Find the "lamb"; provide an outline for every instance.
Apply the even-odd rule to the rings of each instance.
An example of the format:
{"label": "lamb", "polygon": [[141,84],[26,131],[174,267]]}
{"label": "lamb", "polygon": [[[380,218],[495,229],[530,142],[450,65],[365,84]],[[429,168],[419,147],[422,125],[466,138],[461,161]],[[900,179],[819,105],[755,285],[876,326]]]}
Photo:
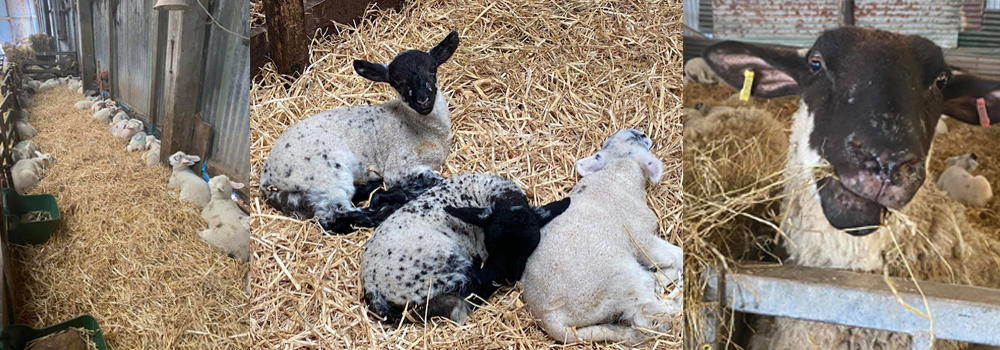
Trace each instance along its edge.
{"label": "lamb", "polygon": [[703,84],[713,85],[719,82],[719,78],[712,70],[703,58],[694,58],[686,63],[684,67],[684,76],[683,81],[686,85],[687,82],[694,81]]}
{"label": "lamb", "polygon": [[23,195],[36,186],[42,180],[42,172],[56,162],[55,158],[49,154],[42,154],[36,151],[37,158],[24,159],[17,161],[11,169],[14,186],[16,192]]}
{"label": "lamb", "polygon": [[[660,300],[655,293],[660,287],[675,282],[679,285],[682,271],[682,250],[658,236],[657,217],[646,203],[646,182],[657,183],[662,176],[663,165],[650,151],[653,142],[641,131],[625,128],[605,140],[601,151],[576,163],[582,178],[569,194],[573,205],[543,229],[538,248],[528,261],[522,282],[524,287],[523,297],[533,316],[550,337],[562,342],[601,341],[640,343],[652,337],[638,328],[662,332],[671,328],[672,324],[663,320],[680,312],[680,304]],[[610,323],[617,319],[625,324]]]}
{"label": "lamb", "polygon": [[948,195],[964,205],[971,207],[984,207],[992,199],[993,195],[992,189],[988,180],[982,175],[974,176],[969,173],[978,167],[978,157],[972,153],[968,153],[963,155],[951,157],[946,160],[946,164],[950,165],[939,177],[937,184],[939,188],[948,193]]}
{"label": "lamb", "polygon": [[200,157],[193,155],[189,155],[179,151],[169,157],[169,161],[173,168],[173,172],[168,182],[168,188],[180,188],[180,199],[194,204],[201,208],[205,207],[209,202],[211,198],[211,193],[208,184],[199,176],[194,173],[189,167],[200,161]]}
{"label": "lamb", "polygon": [[145,132],[139,131],[134,134],[127,145],[126,150],[130,152],[134,151],[145,150],[147,149],[147,136]]}
{"label": "lamb", "polygon": [[160,164],[160,141],[155,139],[151,134],[147,139],[147,146],[146,144],[147,152],[143,156],[145,162],[147,166],[154,166]]}
{"label": "lamb", "polygon": [[109,125],[113,126],[119,122],[122,121],[126,121],[131,119],[125,111],[120,111],[112,117],[110,122]]}
{"label": "lamb", "polygon": [[116,103],[112,100],[103,100],[99,101],[96,101],[92,106],[92,111],[97,112],[103,109],[108,108],[112,108],[116,107]]}
{"label": "lamb", "polygon": [[83,101],[79,101],[74,104],[74,108],[82,110],[86,110],[91,109],[94,104],[94,102],[89,100],[81,100]]}
{"label": "lamb", "polygon": [[356,192],[355,186],[382,180],[389,187],[410,187],[411,193],[426,190],[425,182],[412,180],[433,178],[431,186],[441,179],[433,172],[442,166],[451,145],[450,116],[445,96],[437,89],[436,69],[446,62],[458,47],[458,34],[452,31],[443,41],[427,52],[416,50],[401,52],[388,66],[360,60],[354,60],[355,71],[364,78],[377,82],[388,82],[400,97],[381,105],[347,107],[326,111],[303,120],[288,128],[276,141],[265,163],[260,182],[261,192],[271,206],[287,214],[302,218],[318,217],[325,230],[340,233],[352,232],[351,224],[370,226],[376,224],[351,202]]}
{"label": "lamb", "polygon": [[28,140],[26,141],[21,141],[14,146],[12,156],[15,163],[22,159],[27,159],[34,158],[34,156],[40,152],[40,148],[36,142]]}
{"label": "lamb", "polygon": [[97,121],[104,123],[108,123],[110,119],[114,114],[118,112],[119,109],[116,107],[110,105],[112,104],[107,104],[111,107],[104,108],[93,114],[92,118]]}
{"label": "lamb", "polygon": [[217,249],[235,259],[248,262],[251,254],[250,244],[251,240],[249,226],[241,219],[246,216],[232,198],[233,190],[243,188],[243,184],[230,181],[224,174],[211,178],[208,185],[211,190],[211,199],[201,212],[202,217],[207,221],[209,228],[198,233],[199,237]]}
{"label": "lamb", "polygon": [[21,139],[26,140],[33,138],[38,134],[37,130],[29,123],[24,120],[16,120],[15,123],[15,128],[17,132]]}
{"label": "lamb", "polygon": [[471,309],[466,300],[472,293],[485,301],[498,287],[494,284],[512,285],[522,274],[525,262],[537,243],[540,228],[564,211],[571,203],[566,199],[538,208],[530,207],[522,190],[510,180],[491,175],[465,173],[444,180],[392,214],[376,230],[366,245],[362,258],[361,274],[366,304],[373,313],[393,323],[402,319],[404,309],[411,310],[410,314],[426,321],[423,317],[446,317],[460,324],[464,323]]}
{"label": "lamb", "polygon": [[143,123],[137,119],[131,119],[127,121],[121,121],[113,127],[111,132],[114,137],[124,139],[128,139],[137,133],[144,131]]}
{"label": "lamb", "polygon": [[45,90],[49,88],[54,87],[60,84],[59,80],[52,78],[54,79],[50,79],[45,82],[41,84],[37,90],[40,91]]}
{"label": "lamb", "polygon": [[[781,227],[789,264],[877,273],[887,271],[892,275],[910,277],[902,262],[911,263],[914,279],[997,287],[1000,283],[1000,276],[981,272],[995,268],[990,252],[995,254],[1000,242],[967,224],[962,207],[926,180],[926,165],[935,126],[942,113],[967,124],[979,124],[975,100],[983,97],[990,110],[1000,108],[1000,82],[986,80],[967,74],[953,75],[944,60],[941,48],[927,39],[864,28],[846,27],[825,31],[810,49],[798,50],[727,41],[708,48],[704,57],[712,69],[731,86],[742,86],[745,70],[753,70],[758,78],[750,93],[759,98],[800,95],[800,108],[793,118],[785,177]],[[911,349],[912,341],[908,335],[781,318],[759,317],[748,349],[784,350],[810,348],[829,349]],[[936,342],[934,349],[957,349],[965,346],[953,342]],[[1000,120],[996,115],[988,117],[994,124]]]}
{"label": "lamb", "polygon": [[32,100],[26,92],[19,92],[16,96],[16,98],[18,102],[20,108],[24,109],[31,108],[32,104]]}

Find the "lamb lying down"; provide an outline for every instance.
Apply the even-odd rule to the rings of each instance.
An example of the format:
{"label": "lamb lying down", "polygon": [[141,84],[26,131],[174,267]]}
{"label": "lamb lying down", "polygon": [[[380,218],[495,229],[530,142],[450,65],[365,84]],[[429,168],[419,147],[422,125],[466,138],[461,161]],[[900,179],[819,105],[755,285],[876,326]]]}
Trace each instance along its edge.
{"label": "lamb lying down", "polygon": [[582,177],[569,195],[572,204],[565,212],[543,228],[539,245],[528,261],[522,281],[524,288],[523,297],[531,312],[549,336],[561,342],[596,341],[626,342],[632,344],[645,342],[654,335],[646,331],[662,332],[671,328],[672,324],[665,320],[681,312],[680,300],[673,302],[659,299],[656,293],[672,283],[680,284],[682,268],[682,250],[659,237],[656,214],[646,204],[646,183],[657,183],[662,174],[663,165],[649,150],[653,142],[640,131],[627,129],[614,134],[605,141],[602,151],[577,162],[577,169]]}
{"label": "lamb lying down", "polygon": [[948,193],[948,195],[964,205],[971,207],[983,207],[992,199],[993,195],[992,189],[988,180],[982,175],[974,176],[969,173],[978,167],[978,157],[972,153],[967,153],[962,155],[948,158],[945,162],[950,165],[940,176],[937,183],[938,187]]}

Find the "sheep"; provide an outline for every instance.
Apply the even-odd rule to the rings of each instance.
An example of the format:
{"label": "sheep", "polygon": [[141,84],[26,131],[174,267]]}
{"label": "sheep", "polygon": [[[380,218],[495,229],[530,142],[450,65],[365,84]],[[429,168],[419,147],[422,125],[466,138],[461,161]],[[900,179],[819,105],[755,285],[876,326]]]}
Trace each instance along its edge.
{"label": "sheep", "polygon": [[160,164],[160,141],[155,139],[151,134],[147,138],[147,143],[146,147],[148,150],[144,153],[143,157],[145,162],[147,166],[154,166]]}
{"label": "sheep", "polygon": [[[577,161],[577,169],[582,177],[569,195],[573,202],[564,213],[542,229],[541,240],[536,251],[527,262],[522,283],[524,287],[523,297],[533,316],[550,337],[562,342],[601,341],[640,343],[651,337],[637,328],[665,331],[673,326],[662,319],[680,312],[680,307],[659,299],[656,294],[658,279],[661,286],[679,281],[682,269],[682,249],[670,244],[658,235],[656,214],[646,205],[646,184],[659,182],[664,166],[650,151],[653,142],[641,131],[626,128],[610,136],[604,143],[601,151]],[[632,326],[614,324],[614,320],[626,322]]]}
{"label": "sheep", "polygon": [[101,100],[103,101],[99,101],[95,102],[91,109],[95,112],[97,112],[106,108],[112,108],[117,107],[115,101],[111,100]]}
{"label": "sheep", "polygon": [[[799,50],[728,41],[707,48],[704,56],[710,67],[730,86],[742,86],[745,70],[753,70],[758,78],[750,93],[764,99],[798,94],[801,106],[793,116],[788,155],[785,167],[781,213],[782,244],[790,257],[784,262],[813,267],[891,274],[925,280],[993,287],[1000,285],[1000,275],[981,273],[993,267],[991,252],[995,254],[1000,243],[968,224],[962,207],[926,179],[926,165],[935,126],[942,113],[967,124],[979,124],[975,99],[984,98],[990,109],[1000,108],[1000,82],[985,80],[969,74],[953,75],[945,63],[941,48],[927,39],[866,28],[846,27],[825,31],[810,49]],[[811,348],[828,349],[910,349],[912,340],[906,335],[781,318],[759,317],[749,344],[751,350],[767,349],[780,350]],[[937,342],[935,349],[963,348],[952,342]],[[912,271],[903,267],[904,261],[913,266]],[[1000,117],[990,116],[991,122],[1000,122]]]}
{"label": "sheep", "polygon": [[719,82],[719,78],[708,65],[703,58],[694,58],[686,63],[684,67],[684,74],[683,81],[685,84],[692,81],[704,84],[714,85]]}
{"label": "sheep", "polygon": [[57,79],[50,79],[45,82],[41,84],[37,90],[40,91],[45,90],[49,88],[54,87],[60,84],[59,80]]}
{"label": "sheep", "polygon": [[75,109],[86,110],[91,109],[92,105],[93,106],[94,102],[89,100],[83,100],[75,103],[74,106]]}
{"label": "sheep", "polygon": [[96,97],[100,95],[96,92],[98,91],[87,89],[89,90],[84,91],[82,94],[87,97]]}
{"label": "sheep", "polygon": [[43,154],[39,152],[35,152],[37,157],[28,159],[23,159],[16,162],[11,169],[14,186],[16,192],[23,195],[36,186],[41,180],[43,171],[56,163],[56,159],[49,154]]}
{"label": "sheep", "polygon": [[249,261],[250,255],[250,233],[249,226],[241,219],[246,216],[232,198],[233,190],[243,188],[243,184],[230,181],[225,175],[220,175],[210,179],[208,186],[211,190],[211,198],[200,214],[207,221],[209,228],[198,233],[200,238],[219,250],[233,258],[243,261]]}
{"label": "sheep", "polygon": [[16,96],[16,98],[18,102],[20,108],[24,109],[31,108],[32,104],[32,100],[26,92],[19,92]]}
{"label": "sheep", "polygon": [[28,159],[33,158],[40,151],[40,147],[33,141],[28,140],[24,141],[21,141],[14,146],[12,156],[14,161],[16,162],[22,159]]}
{"label": "sheep", "polygon": [[113,115],[119,111],[119,108],[115,107],[108,107],[104,108],[93,114],[92,119],[96,120],[96,121],[104,123],[108,123]]}
{"label": "sheep", "polygon": [[972,207],[984,207],[992,199],[993,195],[990,183],[983,175],[972,176],[969,171],[974,171],[978,166],[978,157],[972,153],[968,153],[963,155],[951,157],[944,162],[950,166],[939,176],[937,183],[938,187],[948,193],[950,197],[967,206]]}
{"label": "sheep", "polygon": [[180,192],[179,199],[195,204],[200,208],[206,207],[211,198],[211,193],[207,182],[193,172],[189,167],[200,161],[200,157],[193,155],[188,155],[183,152],[179,151],[169,157],[169,161],[172,166],[173,171],[168,183],[168,188],[179,188]]}
{"label": "sheep", "polygon": [[35,80],[30,80],[29,79],[28,84],[32,89],[36,91],[40,91],[41,89],[42,82]]}
{"label": "sheep", "polygon": [[137,119],[132,119],[125,121],[126,120],[121,121],[112,128],[112,135],[117,138],[126,139],[130,138],[137,133],[144,131],[143,123]]}
{"label": "sheep", "polygon": [[525,261],[537,245],[539,229],[569,206],[569,200],[558,201],[540,208],[531,208],[522,190],[510,180],[487,174],[464,173],[444,180],[392,214],[378,227],[366,244],[362,257],[361,273],[366,305],[376,315],[394,323],[402,319],[404,309],[413,310],[411,314],[420,317],[446,317],[460,324],[464,323],[471,309],[465,299],[474,294],[485,301],[498,288],[494,283],[511,285],[521,276]]}
{"label": "sheep", "polygon": [[351,222],[368,221],[352,201],[357,185],[382,180],[390,187],[402,186],[414,178],[438,178],[433,169],[441,168],[451,145],[450,115],[445,97],[436,86],[436,70],[450,58],[460,43],[457,33],[451,32],[443,41],[427,52],[412,50],[400,53],[388,66],[360,60],[354,60],[355,71],[364,78],[377,82],[389,82],[400,97],[380,105],[344,107],[316,114],[289,127],[275,142],[264,165],[260,178],[260,189],[267,202],[277,210],[299,218],[318,217],[325,230],[339,233],[352,232]]}
{"label": "sheep", "polygon": [[22,120],[16,120],[15,123],[15,128],[17,132],[21,139],[27,140],[35,137],[38,133],[36,129],[32,125],[26,121]]}
{"label": "sheep", "polygon": [[125,111],[120,111],[112,117],[110,122],[109,125],[113,126],[119,122],[122,121],[126,121],[131,119]]}
{"label": "sheep", "polygon": [[127,145],[126,150],[130,152],[134,151],[145,150],[147,149],[147,141],[146,143],[147,136],[145,132],[139,131],[134,134]]}

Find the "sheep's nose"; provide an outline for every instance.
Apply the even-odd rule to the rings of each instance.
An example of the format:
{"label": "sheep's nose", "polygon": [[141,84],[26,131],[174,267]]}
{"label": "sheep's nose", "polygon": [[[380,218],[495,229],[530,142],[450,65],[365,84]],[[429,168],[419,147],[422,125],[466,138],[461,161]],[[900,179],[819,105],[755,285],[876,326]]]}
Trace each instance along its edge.
{"label": "sheep's nose", "polygon": [[422,98],[417,100],[416,102],[419,104],[424,105],[428,103],[429,101],[429,97],[424,97]]}

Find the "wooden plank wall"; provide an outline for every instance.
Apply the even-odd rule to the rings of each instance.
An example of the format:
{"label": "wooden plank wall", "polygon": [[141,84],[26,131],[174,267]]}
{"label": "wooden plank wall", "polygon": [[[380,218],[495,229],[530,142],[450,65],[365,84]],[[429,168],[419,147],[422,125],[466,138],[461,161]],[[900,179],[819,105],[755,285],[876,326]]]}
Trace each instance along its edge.
{"label": "wooden plank wall", "polygon": [[[2,69],[2,85],[0,85],[0,94],[2,94],[2,104],[0,104],[0,149],[0,188],[12,188],[11,168],[14,164],[12,153],[13,146],[20,142],[20,138],[13,126],[14,112],[21,110],[16,98],[21,84],[19,67],[11,63],[6,63]],[[7,238],[8,232],[8,226],[5,216],[0,215],[0,327],[4,327],[13,323],[12,284],[12,277],[10,271],[10,251]]]}

